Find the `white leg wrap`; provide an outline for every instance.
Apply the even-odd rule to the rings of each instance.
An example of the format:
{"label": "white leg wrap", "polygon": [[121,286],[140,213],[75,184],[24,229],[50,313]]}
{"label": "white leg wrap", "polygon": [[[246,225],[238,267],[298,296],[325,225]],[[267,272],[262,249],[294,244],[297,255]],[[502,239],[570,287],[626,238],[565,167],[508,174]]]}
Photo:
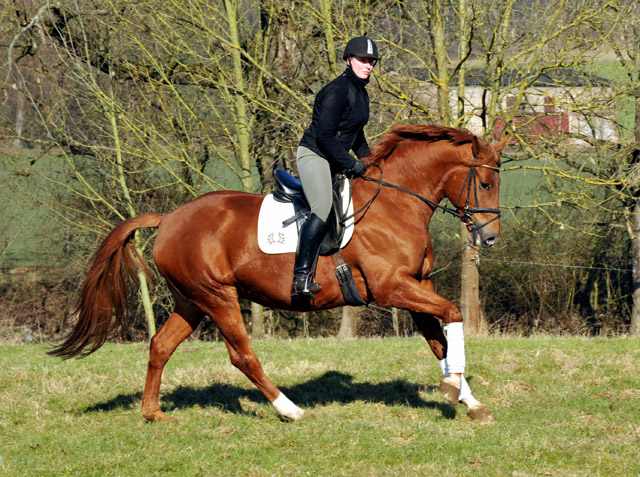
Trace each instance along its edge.
{"label": "white leg wrap", "polygon": [[[459,395],[457,400],[462,401],[465,399],[472,398],[472,392],[466,380],[462,374],[461,377],[461,385]],[[440,360],[439,363],[445,377],[448,377],[446,359],[444,360]]]}
{"label": "white leg wrap", "polygon": [[457,373],[464,373],[465,369],[465,357],[464,340],[463,323],[461,322],[446,324],[444,327],[446,334],[448,346],[447,347],[447,356],[446,361],[448,374]]}
{"label": "white leg wrap", "polygon": [[281,393],[272,403],[280,415],[295,420],[300,418],[304,416],[304,411],[297,406],[291,401],[282,393]]}

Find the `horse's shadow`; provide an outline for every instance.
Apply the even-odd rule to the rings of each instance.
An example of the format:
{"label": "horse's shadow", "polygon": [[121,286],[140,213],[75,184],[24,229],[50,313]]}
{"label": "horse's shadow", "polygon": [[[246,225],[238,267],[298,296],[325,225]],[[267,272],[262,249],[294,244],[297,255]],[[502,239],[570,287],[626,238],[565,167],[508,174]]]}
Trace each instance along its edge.
{"label": "horse's shadow", "polygon": [[[453,406],[445,402],[426,400],[419,395],[421,391],[431,392],[437,390],[437,386],[423,386],[403,380],[396,380],[380,383],[363,382],[358,384],[351,375],[336,371],[330,371],[317,378],[289,387],[280,387],[281,391],[295,403],[305,408],[332,403],[346,404],[358,401],[382,403],[388,405],[402,405],[414,408],[437,409],[447,419],[455,419],[456,412]],[[205,387],[181,386],[161,395],[163,410],[168,411],[196,406],[207,407],[217,407],[233,413],[246,413],[241,404],[241,399],[248,399],[257,403],[265,403],[265,398],[260,391],[222,383],[215,383]],[[107,401],[86,408],[86,412],[96,412],[135,407],[141,399],[141,392],[123,395],[119,395]]]}

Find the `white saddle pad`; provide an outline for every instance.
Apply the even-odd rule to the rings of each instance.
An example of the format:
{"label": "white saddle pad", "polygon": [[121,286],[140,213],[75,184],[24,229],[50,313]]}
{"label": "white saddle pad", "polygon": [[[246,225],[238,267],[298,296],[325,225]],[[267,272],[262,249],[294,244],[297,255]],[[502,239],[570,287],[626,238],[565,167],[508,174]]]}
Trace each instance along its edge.
{"label": "white saddle pad", "polygon": [[[297,225],[295,221],[287,226],[283,227],[283,222],[295,215],[293,204],[278,202],[274,199],[272,194],[268,194],[262,202],[258,220],[258,242],[260,250],[267,254],[295,253],[297,247],[298,237]],[[350,182],[347,181],[342,193],[343,210],[347,211],[348,216],[353,215],[353,203],[350,199]],[[345,225],[345,232],[340,248],[345,247],[353,236],[354,222],[352,217]]]}

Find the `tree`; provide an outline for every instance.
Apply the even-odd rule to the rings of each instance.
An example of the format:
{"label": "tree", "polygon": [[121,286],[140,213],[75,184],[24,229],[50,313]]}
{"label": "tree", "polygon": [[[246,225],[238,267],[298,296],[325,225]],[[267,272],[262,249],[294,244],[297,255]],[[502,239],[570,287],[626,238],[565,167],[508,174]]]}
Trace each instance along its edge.
{"label": "tree", "polygon": [[[619,0],[542,2],[471,0],[424,2],[272,2],[206,1],[170,2],[118,0],[87,2],[65,0],[55,3],[16,2],[2,12],[5,67],[2,72],[4,100],[15,107],[24,98],[23,119],[4,108],[1,138],[56,152],[61,169],[74,180],[44,173],[59,195],[46,199],[52,213],[91,249],[93,243],[122,218],[146,209],[165,212],[205,192],[226,188],[268,192],[272,186],[271,171],[275,163],[293,169],[295,147],[308,121],[314,94],[341,69],[338,53],[349,38],[366,32],[377,40],[383,55],[369,88],[373,112],[366,131],[372,142],[392,124],[400,121],[441,123],[468,128],[492,140],[505,130],[515,138],[503,180],[522,171],[539,171],[544,196],[530,198],[531,208],[506,208],[520,232],[527,233],[529,250],[547,250],[532,223],[553,241],[577,240],[564,234],[579,232],[585,257],[576,257],[584,267],[624,258],[623,248],[628,245],[637,263],[637,129],[633,121],[638,95],[637,8],[634,2]],[[575,290],[566,290],[567,313],[584,312],[591,320],[624,307],[624,275],[592,268],[567,278]],[[489,259],[518,254],[523,246],[507,231],[502,249],[481,254]],[[43,158],[19,163],[29,181]],[[617,110],[619,138],[602,136]],[[580,126],[571,131],[561,130],[557,121],[565,115]],[[167,299],[158,289],[150,298],[157,308]],[[469,248],[462,262],[473,265],[477,251]],[[575,251],[567,250],[567,261],[576,259]],[[137,243],[145,252],[147,236]],[[609,54],[607,64],[594,59]],[[636,301],[632,323],[638,323]],[[608,76],[606,86],[595,76]],[[476,287],[481,296],[488,284]]]}
{"label": "tree", "polygon": [[628,109],[630,120],[620,123],[621,138],[620,147],[612,152],[614,166],[609,175],[611,185],[615,187],[613,194],[621,201],[624,208],[627,231],[631,245],[632,280],[631,285],[632,307],[630,321],[630,332],[635,335],[640,335],[640,170],[638,166],[640,159],[640,8],[637,2],[620,0],[612,3],[606,11],[607,15],[606,22],[593,25],[597,32],[604,35],[610,48],[614,52],[620,74],[617,78],[619,83],[620,107]]}

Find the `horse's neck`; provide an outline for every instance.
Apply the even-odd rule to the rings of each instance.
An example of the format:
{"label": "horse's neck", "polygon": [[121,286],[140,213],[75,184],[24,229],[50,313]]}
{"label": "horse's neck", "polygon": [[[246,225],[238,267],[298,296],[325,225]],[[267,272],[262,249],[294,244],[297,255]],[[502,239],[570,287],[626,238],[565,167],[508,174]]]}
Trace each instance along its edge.
{"label": "horse's neck", "polygon": [[450,158],[444,153],[438,154],[427,154],[422,158],[410,161],[394,160],[389,160],[381,165],[383,172],[383,180],[400,186],[434,202],[440,202],[445,196],[445,182],[446,175],[450,173],[452,166]]}
{"label": "horse's neck", "polygon": [[[444,186],[445,182],[445,177],[450,166],[443,164],[451,162],[444,157],[431,154],[428,159],[419,163],[415,161],[391,160],[385,161],[380,165],[382,172],[382,181],[407,190],[434,203],[439,203],[445,196]],[[393,203],[393,210],[407,212],[396,214],[398,219],[419,222],[428,226],[435,208],[406,192],[399,192],[399,194],[390,195],[384,194],[374,201],[385,201],[384,197],[392,197],[394,201],[401,201]],[[368,182],[366,186],[354,187],[354,203],[356,208],[364,206],[375,194],[378,184],[374,182]],[[372,177],[380,177],[374,169],[370,169]],[[424,216],[420,218],[415,214],[419,210],[423,211]]]}

